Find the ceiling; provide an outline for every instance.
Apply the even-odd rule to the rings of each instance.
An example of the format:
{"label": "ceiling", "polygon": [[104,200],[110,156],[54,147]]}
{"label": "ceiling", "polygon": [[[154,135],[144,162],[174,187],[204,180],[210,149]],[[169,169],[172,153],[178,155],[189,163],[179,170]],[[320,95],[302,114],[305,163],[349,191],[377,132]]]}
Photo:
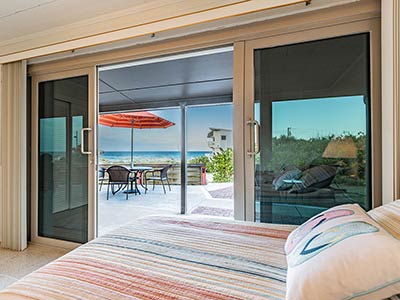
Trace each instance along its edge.
{"label": "ceiling", "polygon": [[0,7],[0,41],[2,41],[21,36],[27,35],[57,27],[66,25],[83,20],[96,17],[120,10],[144,4],[147,0],[83,0],[1,0]]}
{"label": "ceiling", "polygon": [[233,51],[225,52],[152,63],[101,71],[99,77],[99,97],[100,111],[132,109],[140,107],[145,107],[152,103],[157,103],[158,107],[169,104],[184,101],[190,102],[231,101],[232,97],[233,57]]}

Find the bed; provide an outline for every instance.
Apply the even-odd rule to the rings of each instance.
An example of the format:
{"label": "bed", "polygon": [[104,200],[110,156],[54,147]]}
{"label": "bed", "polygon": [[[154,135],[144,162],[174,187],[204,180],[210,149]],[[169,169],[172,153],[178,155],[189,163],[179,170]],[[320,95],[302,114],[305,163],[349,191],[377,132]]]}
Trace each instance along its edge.
{"label": "bed", "polygon": [[153,217],[140,220],[82,246],[63,257],[31,274],[0,293],[0,299],[160,299],[284,299],[285,291],[285,256],[282,250],[286,238],[293,228],[292,226],[264,225],[238,222],[210,221],[185,217]]}
{"label": "bed", "polygon": [[244,222],[209,220],[191,217],[158,216],[142,219],[88,243],[29,275],[0,292],[0,299],[202,299],[255,299],[270,299],[281,300],[285,298],[286,260],[283,248],[286,238],[295,226],[283,225],[259,224]]}

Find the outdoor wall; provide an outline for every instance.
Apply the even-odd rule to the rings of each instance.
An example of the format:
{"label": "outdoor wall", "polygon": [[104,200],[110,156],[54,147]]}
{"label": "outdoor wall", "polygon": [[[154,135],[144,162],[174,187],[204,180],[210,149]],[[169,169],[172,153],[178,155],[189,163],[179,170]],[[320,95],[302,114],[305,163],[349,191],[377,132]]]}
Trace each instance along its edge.
{"label": "outdoor wall", "polygon": [[[2,89],[2,69],[3,65],[1,63],[0,65],[0,102],[2,99],[1,100]],[[2,229],[3,231],[2,224],[3,222],[2,215],[0,212],[0,246],[1,248],[2,236]],[[0,133],[0,145],[1,145],[3,144],[3,140],[1,134],[1,130]],[[0,160],[0,174],[2,174],[2,163],[1,159]],[[2,198],[3,198],[1,194],[0,195],[0,208],[2,208]],[[0,125],[2,117],[1,119],[2,114],[1,109],[1,102],[0,105]],[[0,158],[2,158],[1,157],[2,147],[0,146]],[[1,180],[0,183],[0,190],[2,190]]]}

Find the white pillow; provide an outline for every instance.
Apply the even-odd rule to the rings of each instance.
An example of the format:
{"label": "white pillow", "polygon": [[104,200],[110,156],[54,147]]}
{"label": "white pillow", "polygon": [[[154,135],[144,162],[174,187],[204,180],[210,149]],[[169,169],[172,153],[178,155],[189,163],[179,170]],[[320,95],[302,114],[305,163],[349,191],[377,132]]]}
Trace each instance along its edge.
{"label": "white pillow", "polygon": [[314,217],[295,230],[289,235],[285,247],[288,265],[286,300],[293,300],[362,300],[380,300],[400,293],[400,241],[394,238],[377,223],[369,217],[361,207],[355,204],[347,204],[330,209]]}

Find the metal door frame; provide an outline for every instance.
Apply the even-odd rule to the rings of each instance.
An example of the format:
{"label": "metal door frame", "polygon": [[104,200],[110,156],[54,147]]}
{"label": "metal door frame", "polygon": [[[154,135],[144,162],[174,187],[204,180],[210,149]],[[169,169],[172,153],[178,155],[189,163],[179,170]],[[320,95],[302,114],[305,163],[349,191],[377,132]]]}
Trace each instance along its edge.
{"label": "metal door frame", "polygon": [[366,20],[332,26],[325,26],[318,28],[306,30],[299,32],[283,34],[276,36],[245,41],[244,52],[244,104],[242,128],[244,128],[243,144],[245,149],[243,152],[245,185],[245,214],[244,219],[247,221],[255,221],[255,205],[254,192],[255,184],[254,155],[250,152],[254,152],[254,142],[258,139],[254,137],[254,131],[250,125],[254,124],[254,50],[289,45],[298,43],[315,41],[337,37],[362,33],[370,33],[370,60],[371,72],[370,77],[371,89],[370,93],[371,97],[371,156],[372,176],[371,180],[372,192],[372,207],[378,207],[381,203],[382,192],[381,183],[381,108],[380,85],[380,24],[379,19],[373,19],[371,20]]}

